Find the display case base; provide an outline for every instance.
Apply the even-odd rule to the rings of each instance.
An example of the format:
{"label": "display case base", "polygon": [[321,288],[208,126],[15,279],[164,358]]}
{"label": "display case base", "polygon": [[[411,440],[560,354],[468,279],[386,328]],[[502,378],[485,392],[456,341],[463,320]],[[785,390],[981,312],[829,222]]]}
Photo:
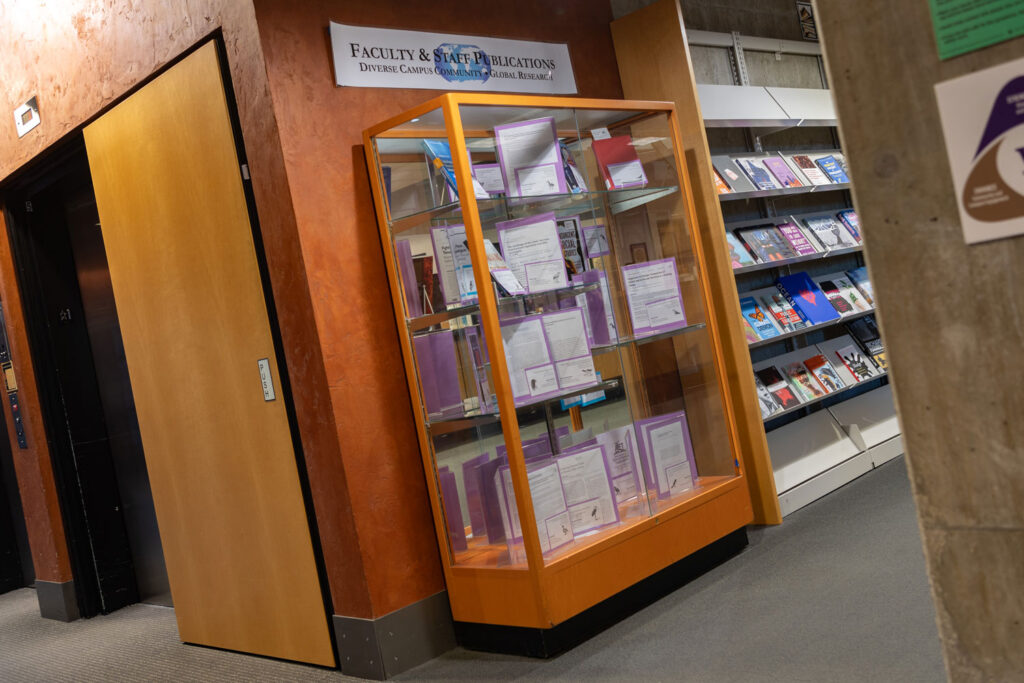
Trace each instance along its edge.
{"label": "display case base", "polygon": [[746,528],[742,527],[573,617],[549,629],[506,626],[454,621],[456,640],[460,646],[475,650],[540,658],[552,657],[572,648],[726,561],[744,549],[748,543]]}

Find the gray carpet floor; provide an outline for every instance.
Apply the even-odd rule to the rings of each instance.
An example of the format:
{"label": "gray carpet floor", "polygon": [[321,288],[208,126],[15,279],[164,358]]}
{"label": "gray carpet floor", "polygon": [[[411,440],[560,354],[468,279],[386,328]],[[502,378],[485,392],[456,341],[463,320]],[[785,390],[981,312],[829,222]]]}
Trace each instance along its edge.
{"label": "gray carpet floor", "polygon": [[[399,677],[403,680],[507,680],[782,681],[943,681],[945,677],[914,509],[903,461],[898,458],[789,517],[782,526],[751,531],[751,545],[740,555],[557,658],[546,661],[479,653],[456,649]],[[106,616],[66,624],[40,619],[33,590],[23,589],[0,596],[0,681],[285,681],[350,680],[333,671],[179,644],[171,609],[138,604]]]}

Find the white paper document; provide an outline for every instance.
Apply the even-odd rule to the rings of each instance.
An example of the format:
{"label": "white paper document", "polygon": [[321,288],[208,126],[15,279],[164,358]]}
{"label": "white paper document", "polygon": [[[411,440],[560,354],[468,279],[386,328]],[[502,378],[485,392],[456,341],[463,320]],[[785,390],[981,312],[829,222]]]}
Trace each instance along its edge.
{"label": "white paper document", "polygon": [[593,384],[598,380],[592,357],[587,356],[555,362],[556,374],[559,388],[566,390]]}
{"label": "white paper document", "polygon": [[555,164],[543,164],[517,169],[516,173],[517,185],[521,196],[533,196],[559,194],[559,177],[560,167]]}
{"label": "white paper document", "polygon": [[482,188],[491,195],[505,193],[505,188],[504,181],[501,172],[500,164],[481,164],[473,166],[474,176]]}
{"label": "white paper document", "polygon": [[477,297],[477,290],[464,226],[450,226],[447,231],[458,289],[460,303],[469,303],[475,301]]}
{"label": "white paper document", "polygon": [[542,552],[548,552],[573,540],[572,526],[563,491],[561,479],[557,464],[553,463],[528,472],[529,485]]}
{"label": "white paper document", "polygon": [[501,255],[491,241],[485,238],[484,241],[485,250],[487,255],[489,271],[493,279],[510,295],[516,295],[525,294],[526,291],[522,284],[515,276],[509,268]]}
{"label": "white paper document", "polygon": [[598,446],[558,457],[557,462],[572,528],[573,534],[581,534],[618,521],[617,508],[605,465],[602,447]]}
{"label": "white paper document", "polygon": [[534,395],[527,380],[526,369],[545,365],[551,363],[541,319],[538,315],[515,323],[509,323],[501,325],[501,331],[513,396],[521,397]]}
{"label": "white paper document", "polygon": [[661,329],[685,325],[685,314],[674,259],[669,258],[635,265],[625,266],[623,270],[623,281],[635,334],[653,333]]}
{"label": "white paper document", "polygon": [[603,445],[617,503],[620,503],[635,497],[639,491],[638,485],[642,476],[633,426],[629,425],[600,434],[596,437],[599,444]]}
{"label": "white paper document", "polygon": [[648,432],[648,436],[653,466],[660,495],[669,495],[692,488],[693,483],[686,452],[683,420],[679,419],[650,428]]}
{"label": "white paper document", "polygon": [[[430,229],[433,246],[436,266],[446,305],[457,305],[460,301],[458,281],[456,275],[451,246],[448,236],[449,227],[438,227]],[[451,226],[457,228],[462,226]]]}
{"label": "white paper document", "polygon": [[578,308],[571,308],[542,315],[543,326],[554,361],[558,361],[590,355],[590,349],[583,320],[582,310]]}
{"label": "white paper document", "polygon": [[555,392],[559,389],[559,384],[555,366],[551,364],[547,364],[525,369],[525,376],[529,389],[530,396],[541,396]]}
{"label": "white paper document", "polygon": [[[560,193],[566,191],[564,177],[544,175],[561,169],[561,157],[558,145],[554,121],[550,116],[536,120],[495,127],[496,146],[505,177],[509,180],[509,196],[516,197]],[[554,189],[549,189],[547,182],[550,178],[554,183]]]}
{"label": "white paper document", "polygon": [[622,163],[614,163],[608,165],[608,171],[613,187],[619,189],[637,186],[646,184],[646,176],[643,169],[642,163],[638,160],[634,160]]}
{"label": "white paper document", "polygon": [[497,223],[502,253],[506,262],[516,277],[531,293],[563,288],[568,285],[559,236],[554,213],[549,213],[524,219]]}

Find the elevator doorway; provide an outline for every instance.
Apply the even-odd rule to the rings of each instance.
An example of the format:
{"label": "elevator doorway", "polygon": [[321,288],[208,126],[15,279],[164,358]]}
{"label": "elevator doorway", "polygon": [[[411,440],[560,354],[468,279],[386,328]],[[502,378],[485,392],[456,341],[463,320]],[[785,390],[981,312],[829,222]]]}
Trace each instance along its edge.
{"label": "elevator doorway", "polygon": [[69,143],[57,161],[10,199],[12,244],[19,269],[24,306],[54,469],[62,491],[62,513],[68,530],[80,609],[84,616],[108,612],[136,601],[171,606],[171,597],[128,371],[84,144],[80,136]]}

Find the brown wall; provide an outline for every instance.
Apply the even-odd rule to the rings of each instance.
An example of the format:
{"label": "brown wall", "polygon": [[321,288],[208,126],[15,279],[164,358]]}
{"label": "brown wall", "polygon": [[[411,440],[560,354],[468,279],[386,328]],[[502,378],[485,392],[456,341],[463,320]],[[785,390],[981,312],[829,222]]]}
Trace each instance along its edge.
{"label": "brown wall", "polygon": [[[335,613],[360,617],[379,616],[444,588],[388,293],[360,139],[362,129],[432,96],[436,92],[334,88],[327,31],[328,20],[368,25],[569,42],[581,96],[621,97],[608,25],[611,15],[606,3],[572,0],[552,4],[538,0],[506,0],[468,16],[461,3],[371,3],[258,1],[256,6],[233,0],[195,0],[184,14],[172,4],[108,0],[81,0],[70,13],[25,0],[0,4],[0,87],[9,111],[32,95],[39,97],[42,124],[19,141],[12,126],[0,125],[0,182],[66,135],[74,131],[216,28],[223,31],[290,373]],[[45,517],[31,540],[39,577],[65,581],[69,574],[46,452],[21,453],[31,463],[17,472],[27,515]],[[8,305],[18,376],[31,376],[13,272],[4,240],[0,252],[0,296]],[[25,392],[30,441],[43,435],[35,392]]]}
{"label": "brown wall", "polygon": [[[881,1],[817,0],[818,18],[863,232],[866,254],[884,336],[949,676],[954,681],[1024,681],[1024,464],[1024,389],[1022,355],[1024,331],[1017,302],[1024,289],[1024,236],[971,245],[965,244],[934,91],[937,83],[1020,58],[1024,50],[1024,37],[939,62],[928,3],[896,3]],[[988,117],[992,101],[974,103]]]}
{"label": "brown wall", "polygon": [[427,3],[416,0],[353,3],[340,0],[312,0],[298,4],[276,0],[256,0],[256,9],[292,196],[315,308],[344,462],[375,617],[440,590],[442,580],[378,234],[361,141],[362,130],[436,95],[437,91],[334,87],[327,28],[329,22],[551,41],[568,41],[581,96],[622,97],[609,28],[610,6],[591,0],[504,0],[467,13],[465,3],[449,0]]}

